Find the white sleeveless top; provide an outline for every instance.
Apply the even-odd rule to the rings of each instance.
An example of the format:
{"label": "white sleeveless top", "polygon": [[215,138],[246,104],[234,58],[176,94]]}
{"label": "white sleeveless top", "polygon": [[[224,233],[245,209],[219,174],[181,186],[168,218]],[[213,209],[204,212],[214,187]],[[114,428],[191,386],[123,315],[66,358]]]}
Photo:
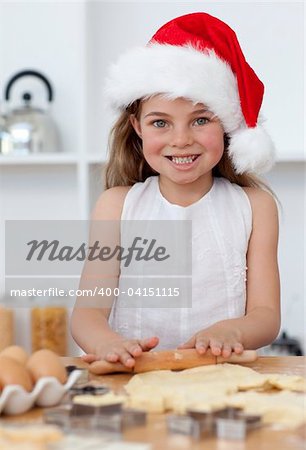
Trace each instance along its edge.
{"label": "white sleeveless top", "polygon": [[241,187],[223,178],[214,178],[213,186],[202,198],[190,206],[184,207],[170,203],[162,195],[159,188],[159,176],[152,176],[142,183],[136,183],[128,192],[124,202],[121,220],[192,220],[192,308],[128,308],[124,306],[120,295],[114,301],[109,320],[112,329],[127,338],[136,339],[157,336],[161,339],[157,349],[172,349],[185,342],[195,333],[221,320],[240,317],[245,314],[246,300],[246,255],[252,227],[252,209],[247,195]]}

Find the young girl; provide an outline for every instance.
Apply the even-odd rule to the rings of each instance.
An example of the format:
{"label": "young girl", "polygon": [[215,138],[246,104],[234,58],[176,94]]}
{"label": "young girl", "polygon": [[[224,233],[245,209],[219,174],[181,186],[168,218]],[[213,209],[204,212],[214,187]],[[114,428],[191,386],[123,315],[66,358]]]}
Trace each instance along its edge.
{"label": "young girl", "polygon": [[[263,96],[263,85],[245,59],[233,30],[220,20],[204,13],[194,13],[174,19],[160,28],[146,47],[133,49],[122,56],[111,68],[106,85],[106,92],[110,107],[117,112],[118,117],[112,130],[110,158],[106,170],[106,189],[99,198],[92,216],[93,221],[154,220],[192,220],[192,308],[125,308],[119,296],[106,308],[81,307],[80,298],[72,315],[71,328],[74,339],[87,354],[83,358],[89,362],[100,359],[133,367],[141,352],[157,348],[194,348],[203,355],[209,348],[214,355],[228,356],[233,352],[239,354],[245,349],[255,349],[268,344],[277,336],[280,324],[279,279],[277,259],[278,225],[277,206],[269,190],[255,175],[272,167],[274,152],[273,144],[261,124],[262,120],[259,113]],[[113,262],[112,286],[117,287],[122,267],[118,262]],[[80,286],[84,286],[90,270],[85,266]],[[119,232],[114,230],[114,241],[118,240]]]}

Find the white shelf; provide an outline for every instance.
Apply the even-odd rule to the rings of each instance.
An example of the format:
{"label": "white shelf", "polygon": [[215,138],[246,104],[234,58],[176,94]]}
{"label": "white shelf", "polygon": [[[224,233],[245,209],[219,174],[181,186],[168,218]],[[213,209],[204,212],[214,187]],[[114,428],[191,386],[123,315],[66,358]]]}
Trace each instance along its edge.
{"label": "white shelf", "polygon": [[42,154],[36,155],[32,154],[26,155],[0,155],[0,165],[41,165],[67,165],[76,164],[82,161],[89,164],[101,164],[105,162],[102,156],[94,154],[90,155],[80,156],[76,154],[66,153],[67,154],[52,153],[47,154]]}
{"label": "white shelf", "polygon": [[93,155],[88,154],[87,156],[86,154],[85,160],[90,164],[101,164],[105,163],[105,160],[101,155],[97,154],[91,154]]}
{"label": "white shelf", "polygon": [[45,165],[52,164],[76,164],[79,159],[77,155],[73,154],[63,154],[53,153],[51,154],[42,154],[36,155],[38,154],[20,155],[2,155],[0,158],[0,165],[33,165],[40,164],[40,165],[47,164]]}

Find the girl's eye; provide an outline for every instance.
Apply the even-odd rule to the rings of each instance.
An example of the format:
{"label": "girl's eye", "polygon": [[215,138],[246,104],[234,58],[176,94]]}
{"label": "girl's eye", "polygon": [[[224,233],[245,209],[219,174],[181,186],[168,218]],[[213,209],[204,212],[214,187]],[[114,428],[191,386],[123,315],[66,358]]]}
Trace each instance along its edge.
{"label": "girl's eye", "polygon": [[165,127],[166,123],[164,120],[156,120],[158,121],[154,121],[153,124],[154,126],[158,128],[162,128]]}
{"label": "girl's eye", "polygon": [[209,119],[207,118],[202,117],[197,119],[196,119],[195,123],[197,124],[195,125],[204,125],[209,122]]}

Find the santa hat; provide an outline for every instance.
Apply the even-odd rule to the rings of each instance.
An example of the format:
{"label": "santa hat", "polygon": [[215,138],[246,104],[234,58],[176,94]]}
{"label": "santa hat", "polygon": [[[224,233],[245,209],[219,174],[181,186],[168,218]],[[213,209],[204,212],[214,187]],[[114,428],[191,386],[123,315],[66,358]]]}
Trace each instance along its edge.
{"label": "santa hat", "polygon": [[234,31],[222,21],[206,13],[193,13],[176,18],[167,23],[158,30],[146,47],[135,48],[122,55],[116,63],[111,66],[105,87],[106,100],[109,107],[119,113],[136,100],[156,94],[163,94],[170,99],[183,97],[195,102],[203,103],[215,114],[219,117],[230,140],[228,151],[236,173],[243,173],[247,172],[262,173],[270,169],[273,165],[275,152],[273,142],[262,126],[262,118],[259,114],[263,98],[264,86],[245,59]]}

